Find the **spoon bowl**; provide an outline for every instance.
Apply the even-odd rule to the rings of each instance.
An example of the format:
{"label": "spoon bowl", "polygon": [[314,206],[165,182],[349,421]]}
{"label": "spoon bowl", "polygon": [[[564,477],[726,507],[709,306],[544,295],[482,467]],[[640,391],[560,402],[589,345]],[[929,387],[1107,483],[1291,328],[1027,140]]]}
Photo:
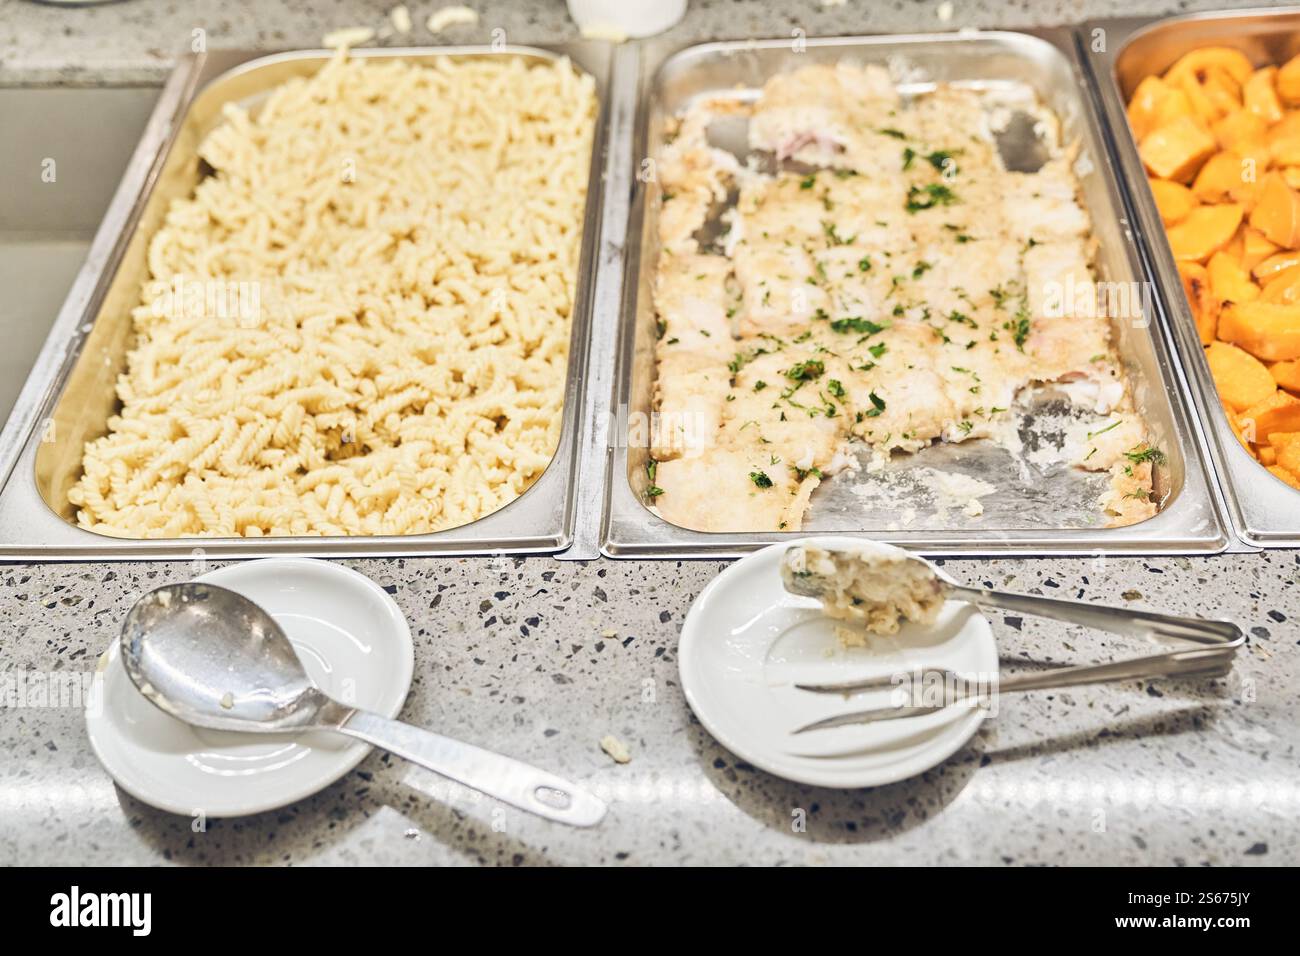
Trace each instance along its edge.
{"label": "spoon bowl", "polygon": [[229,589],[201,581],[162,586],[142,596],[127,614],[120,636],[120,650],[127,673],[142,694],[159,708],[189,724],[210,729],[273,733],[306,728],[319,722],[319,708],[329,700],[312,683],[286,634],[275,620],[253,601]]}

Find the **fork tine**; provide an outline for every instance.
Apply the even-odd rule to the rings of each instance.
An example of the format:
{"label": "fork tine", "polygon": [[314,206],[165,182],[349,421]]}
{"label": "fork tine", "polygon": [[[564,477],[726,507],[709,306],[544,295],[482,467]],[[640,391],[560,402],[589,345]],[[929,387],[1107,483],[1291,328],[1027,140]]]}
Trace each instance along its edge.
{"label": "fork tine", "polygon": [[[900,670],[889,674],[848,681],[816,684],[806,684],[800,683],[793,685],[796,689],[819,693],[847,694],[857,691],[888,688],[894,686],[897,674],[906,674],[909,680],[915,680],[915,672]],[[928,670],[919,675],[921,680],[940,680],[945,682],[957,676],[946,670]]]}
{"label": "fork tine", "polygon": [[943,706],[911,706],[875,708],[838,715],[816,721],[792,731],[792,735],[835,727],[869,723],[921,716],[941,711],[952,705]]}

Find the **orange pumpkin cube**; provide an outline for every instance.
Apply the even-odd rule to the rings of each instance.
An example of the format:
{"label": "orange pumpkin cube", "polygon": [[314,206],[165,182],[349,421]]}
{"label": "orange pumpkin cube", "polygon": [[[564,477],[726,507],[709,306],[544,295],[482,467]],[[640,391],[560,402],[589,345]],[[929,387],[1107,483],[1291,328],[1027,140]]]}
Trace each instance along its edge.
{"label": "orange pumpkin cube", "polygon": [[1219,308],[1219,302],[1212,289],[1212,282],[1205,267],[1193,262],[1178,262],[1177,266],[1182,282],[1184,292],[1190,307],[1200,340],[1203,345],[1215,341]]}
{"label": "orange pumpkin cube", "polygon": [[[1292,360],[1273,363],[1270,367],[1269,371],[1276,384],[1281,388],[1293,393],[1300,393],[1300,361]],[[1270,442],[1276,444],[1277,442],[1270,438]]]}
{"label": "orange pumpkin cube", "polygon": [[1197,204],[1197,200],[1191,189],[1179,183],[1158,179],[1150,179],[1149,183],[1158,209],[1165,226],[1173,225],[1183,220]]}
{"label": "orange pumpkin cube", "polygon": [[1268,361],[1282,361],[1300,358],[1300,305],[1291,305],[1257,302],[1234,303],[1221,310],[1217,332],[1220,339],[1238,345],[1258,358]]}
{"label": "orange pumpkin cube", "polygon": [[1272,242],[1283,248],[1290,249],[1300,245],[1300,193],[1288,186],[1282,176],[1274,172],[1266,175],[1255,207],[1250,216],[1250,224]]}
{"label": "orange pumpkin cube", "polygon": [[1275,80],[1275,84],[1278,96],[1285,105],[1292,106],[1300,105],[1300,55],[1292,58],[1278,70]]}
{"label": "orange pumpkin cube", "polygon": [[1243,218],[1244,210],[1240,204],[1223,204],[1208,206],[1200,206],[1191,211],[1184,220],[1167,231],[1167,237],[1176,260],[1204,262],[1221,249],[1233,238]]}
{"label": "orange pumpkin cube", "polygon": [[1266,124],[1272,124],[1281,120],[1283,113],[1282,107],[1275,88],[1276,67],[1270,66],[1255,71],[1243,84],[1243,102],[1246,110],[1260,119]]}
{"label": "orange pumpkin cube", "polygon": [[1139,147],[1140,156],[1150,172],[1160,178],[1186,183],[1191,181],[1201,166],[1214,152],[1217,144],[1214,138],[1203,126],[1190,116],[1181,116],[1154,129],[1143,138]]}
{"label": "orange pumpkin cube", "polygon": [[1206,359],[1222,401],[1239,413],[1261,404],[1277,391],[1277,387],[1269,371],[1260,361],[1236,346],[1215,340],[1206,349]]}

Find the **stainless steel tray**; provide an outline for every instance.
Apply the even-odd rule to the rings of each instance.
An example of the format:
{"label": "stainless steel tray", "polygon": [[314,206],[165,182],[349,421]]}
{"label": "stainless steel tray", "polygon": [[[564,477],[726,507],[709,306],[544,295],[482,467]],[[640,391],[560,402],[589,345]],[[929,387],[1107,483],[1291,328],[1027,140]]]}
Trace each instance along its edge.
{"label": "stainless steel tray", "polygon": [[556,552],[568,546],[573,534],[578,451],[584,418],[587,345],[592,323],[592,297],[602,202],[610,52],[607,44],[578,42],[545,49],[526,47],[455,47],[353,51],[353,56],[423,62],[438,57],[512,56],[539,61],[567,57],[594,77],[601,106],[594,139],[559,445],[548,469],[524,495],[498,511],[463,527],[427,535],[330,537],[127,539],[101,535],[77,527],[66,493],[79,475],[83,442],[103,434],[116,401],[113,387],[131,338],[130,308],[137,302],[148,242],[172,198],[190,193],[199,176],[196,148],[201,137],[219,122],[224,103],[253,103],[285,79],[312,73],[331,56],[330,51],[298,51],[267,55],[261,52],[221,51],[185,58],[172,74],[95,239],[87,261],[55,323],[0,440],[0,558],[134,559],[188,556],[198,548],[210,556],[300,555],[350,555]]}
{"label": "stainless steel tray", "polygon": [[[1101,247],[1097,263],[1102,280],[1136,282],[1143,276],[1139,251],[1125,218],[1118,185],[1109,174],[1105,142],[1069,28],[1024,32],[858,37],[708,43],[673,52],[660,43],[645,46],[633,155],[653,158],[662,146],[665,121],[695,97],[713,93],[756,90],[772,74],[812,62],[884,63],[900,58],[912,75],[939,82],[1020,82],[1030,85],[1061,119],[1063,138],[1082,145],[1081,184]],[[976,527],[937,526],[897,530],[898,511],[837,498],[831,481],[819,488],[802,532],[868,532],[875,538],[934,555],[1023,554],[1189,553],[1222,551],[1229,541],[1202,455],[1202,439],[1180,396],[1180,376],[1157,329],[1115,322],[1114,336],[1133,383],[1137,404],[1168,460],[1157,481],[1165,495],[1162,512],[1145,522],[1122,528],[1070,527],[1070,516],[1078,517],[1087,485],[1074,475],[1050,474],[984,499],[985,515]],[[646,447],[630,447],[628,422],[644,421],[652,405],[654,318],[650,292],[657,247],[658,184],[637,182],[627,238],[624,312],[613,406],[602,549],[611,556],[734,556],[791,537],[796,533],[705,533],[682,529],[659,518],[644,505]],[[1006,453],[969,444],[928,448],[901,465],[971,466],[988,475],[1007,478]]]}
{"label": "stainless steel tray", "polygon": [[1194,402],[1208,438],[1209,450],[1226,501],[1229,518],[1239,538],[1249,546],[1270,547],[1300,547],[1300,495],[1266,470],[1240,446],[1223,411],[1144,170],[1127,123],[1125,105],[1137,84],[1149,74],[1164,72],[1180,56],[1193,48],[1212,45],[1240,48],[1255,64],[1282,63],[1300,51],[1300,8],[1198,14],[1164,19],[1117,19],[1089,22],[1079,27],[1079,41],[1093,75],[1139,233],[1143,235],[1148,264],[1167,312],[1167,323],[1188,377]]}

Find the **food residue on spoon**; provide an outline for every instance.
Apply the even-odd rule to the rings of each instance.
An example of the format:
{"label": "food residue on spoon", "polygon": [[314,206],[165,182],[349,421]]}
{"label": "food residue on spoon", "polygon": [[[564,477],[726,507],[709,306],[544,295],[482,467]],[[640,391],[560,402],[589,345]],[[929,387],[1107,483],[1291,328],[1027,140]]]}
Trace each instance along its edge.
{"label": "food residue on spoon", "polygon": [[[810,545],[797,545],[786,550],[781,567],[782,578],[787,591],[820,599],[827,617],[861,625],[868,633],[885,635],[897,633],[904,620],[925,626],[934,622],[945,600],[940,582],[929,566],[908,556],[862,550],[832,550]],[[837,627],[836,634],[845,646],[866,646],[866,636],[861,630]]]}

